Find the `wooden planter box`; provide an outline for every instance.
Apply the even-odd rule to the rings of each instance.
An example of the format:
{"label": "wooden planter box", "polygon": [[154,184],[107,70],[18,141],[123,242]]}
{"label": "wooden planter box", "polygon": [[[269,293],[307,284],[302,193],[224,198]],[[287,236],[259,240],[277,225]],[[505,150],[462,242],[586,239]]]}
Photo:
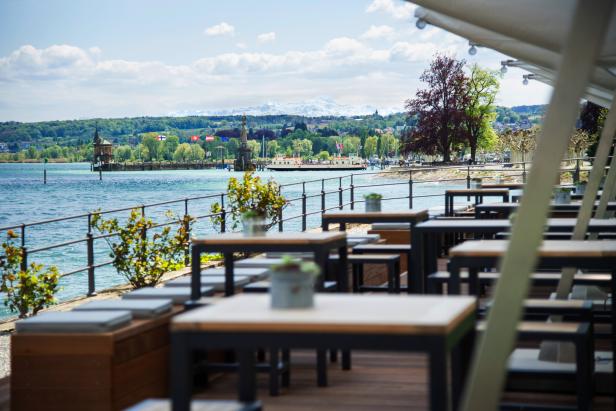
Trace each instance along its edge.
{"label": "wooden planter box", "polygon": [[127,326],[112,332],[95,334],[61,333],[15,333],[11,338],[11,409],[15,411],[39,409],[54,410],[120,410],[151,397],[168,397],[169,333],[169,323],[172,316],[181,311],[181,307],[174,306],[171,312],[152,319],[135,319]]}

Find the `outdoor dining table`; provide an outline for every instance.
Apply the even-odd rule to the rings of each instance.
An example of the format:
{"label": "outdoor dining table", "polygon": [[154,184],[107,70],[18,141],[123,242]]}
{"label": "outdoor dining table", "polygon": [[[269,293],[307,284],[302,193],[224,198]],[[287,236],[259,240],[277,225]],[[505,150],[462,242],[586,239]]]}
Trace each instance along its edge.
{"label": "outdoor dining table", "polygon": [[[239,294],[214,305],[198,308],[174,317],[171,326],[171,395],[174,411],[188,411],[192,389],[191,368],[193,351],[207,349],[230,349],[236,351],[239,364],[239,376],[238,393],[239,401],[248,403],[256,400],[256,385],[254,352],[260,347],[273,347],[287,349],[324,349],[334,346],[346,349],[422,352],[429,354],[429,401],[431,410],[446,410],[456,408],[467,372],[474,340],[476,303],[475,298],[466,296],[413,296],[330,294],[316,294],[314,307],[310,309],[271,309],[269,295]],[[408,409],[412,409],[414,404],[408,404]]]}
{"label": "outdoor dining table", "polygon": [[[519,207],[519,203],[501,202],[496,203],[478,204],[475,208],[475,214],[476,218],[486,218],[492,213],[499,214],[500,218],[506,218]],[[578,212],[581,207],[582,203],[580,200],[566,204],[559,204],[551,202],[551,212]],[[616,211],[616,202],[608,202],[607,207],[607,211]],[[594,206],[595,210],[599,203],[597,200]]]}
{"label": "outdoor dining table", "polygon": [[493,183],[488,184],[481,184],[481,188],[484,189],[501,189],[516,190],[520,190],[524,189],[525,185],[524,183]]}
{"label": "outdoor dining table", "polygon": [[[585,240],[581,241],[571,240],[545,240],[538,250],[539,261],[538,266],[542,268],[561,269],[567,267],[582,269],[606,270],[611,273],[611,296],[616,295],[616,241],[600,240]],[[496,267],[500,259],[506,252],[509,244],[509,240],[481,240],[477,241],[468,241],[452,248],[449,252],[450,256],[449,270],[451,277],[450,294],[460,294],[460,268],[469,268],[469,284],[477,284],[478,270],[484,268],[491,268]],[[611,306],[612,358],[616,358],[616,305],[612,303]],[[616,379],[613,379],[614,387],[616,393]]]}
{"label": "outdoor dining table", "polygon": [[463,189],[445,190],[445,216],[452,216],[454,212],[454,201],[456,197],[468,197],[475,196],[475,205],[482,203],[484,197],[501,197],[503,202],[509,202],[509,189],[488,189],[480,188],[478,189]]}
{"label": "outdoor dining table", "polygon": [[[321,274],[318,285],[323,286],[323,279],[327,277],[328,258],[331,250],[338,251],[341,267],[347,267],[347,244],[346,233],[338,232],[325,233],[291,232],[286,233],[274,232],[258,236],[247,236],[242,233],[225,233],[192,240],[191,254],[192,258],[191,283],[191,301],[198,301],[201,296],[201,270],[200,257],[202,253],[210,253],[215,252],[222,253],[224,257],[225,273],[225,296],[234,295],[234,266],[233,253],[276,252],[314,252],[314,262],[321,268]],[[347,291],[348,287],[346,274],[346,270],[339,270],[336,274],[338,291]]]}
{"label": "outdoor dining table", "polygon": [[[467,234],[492,237],[498,233],[510,231],[511,223],[508,219],[473,219],[455,220],[445,219],[441,220],[437,219],[419,223],[413,227],[413,246],[411,252],[414,263],[418,265],[418,271],[414,273],[412,280],[419,282],[424,286],[427,276],[437,271],[437,245],[439,236],[443,234]],[[551,218],[546,221],[546,231],[551,232],[572,232],[577,222],[576,218]],[[589,232],[612,233],[616,232],[616,219],[590,219],[587,230]]]}
{"label": "outdoor dining table", "polygon": [[[336,211],[327,212],[322,214],[322,228],[324,232],[328,232],[330,224],[339,224],[340,230],[345,231],[347,224],[397,223],[409,223],[411,229],[409,231],[409,244],[413,244],[412,232],[412,228],[418,223],[425,221],[429,218],[429,213],[427,209],[408,209],[405,210],[369,212],[358,210]],[[421,267],[415,264],[409,252],[407,258],[407,263],[409,279],[408,293],[419,292],[421,289],[418,284],[410,281],[411,272],[415,272]]]}

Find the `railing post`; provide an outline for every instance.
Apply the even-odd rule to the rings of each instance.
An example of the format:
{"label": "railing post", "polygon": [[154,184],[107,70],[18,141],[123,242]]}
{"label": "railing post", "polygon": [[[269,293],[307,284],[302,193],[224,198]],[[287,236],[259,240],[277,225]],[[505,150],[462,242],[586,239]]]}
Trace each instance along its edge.
{"label": "railing post", "polygon": [[[470,165],[467,165],[467,169],[466,184],[466,188],[469,189],[470,189],[470,183],[471,179],[470,174]],[[467,201],[470,201],[470,196],[467,196]]]}
{"label": "railing post", "polygon": [[226,230],[226,213],[224,201],[224,194],[221,194],[221,210],[220,214],[221,220],[221,233],[224,233]]}
{"label": "railing post", "polygon": [[351,180],[350,185],[350,202],[351,210],[354,210],[354,189],[353,178],[353,174],[351,174],[350,177]]}
{"label": "railing post", "polygon": [[88,291],[87,295],[91,296],[95,295],[95,278],[94,255],[94,240],[93,235],[90,231],[86,234],[87,240],[87,255],[88,277]]}
{"label": "railing post", "polygon": [[[188,210],[188,200],[187,198],[184,200],[185,210],[183,221],[184,228],[186,235],[186,237],[189,241],[190,237],[190,224]],[[184,260],[185,266],[189,266],[190,262],[190,240],[186,246],[184,250]]]}
{"label": "railing post", "polygon": [[526,163],[524,162],[522,162],[523,170],[522,176],[523,182],[524,183],[526,183]]}
{"label": "railing post", "polygon": [[[146,240],[147,236],[147,229],[145,225],[145,223],[141,233],[141,236],[143,240]],[[141,207],[141,211],[142,217],[145,217],[145,205],[142,205]]]}
{"label": "railing post", "polygon": [[21,250],[21,263],[20,268],[23,272],[27,271],[28,261],[28,252],[26,247],[22,245]]}
{"label": "railing post", "polygon": [[413,185],[412,170],[409,170],[409,181],[408,185],[409,191],[409,209],[412,209],[413,207]]}
{"label": "railing post", "polygon": [[580,180],[580,160],[578,157],[576,160],[576,166],[573,177],[573,182],[574,184],[578,184]]}
{"label": "railing post", "polygon": [[343,208],[343,198],[342,181],[342,177],[340,177],[339,180],[339,190],[338,188],[339,196],[339,209],[342,210]]}
{"label": "railing post", "polygon": [[26,226],[27,225],[23,224],[21,226],[21,246],[22,248],[25,247],[26,237],[25,239],[26,233]]}
{"label": "railing post", "polygon": [[324,179],[322,179],[321,199],[321,210],[322,214],[324,213],[326,208],[325,189]]}
{"label": "railing post", "polygon": [[307,225],[306,217],[307,209],[307,198],[305,190],[305,182],[303,182],[302,185],[302,231],[306,231]]}

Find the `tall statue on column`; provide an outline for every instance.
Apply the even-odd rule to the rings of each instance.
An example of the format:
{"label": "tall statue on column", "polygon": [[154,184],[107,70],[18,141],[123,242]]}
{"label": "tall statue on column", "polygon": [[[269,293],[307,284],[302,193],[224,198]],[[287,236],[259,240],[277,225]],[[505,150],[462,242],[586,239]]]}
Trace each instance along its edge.
{"label": "tall statue on column", "polygon": [[242,127],[240,135],[240,146],[238,149],[236,158],[234,166],[234,171],[251,171],[255,169],[255,164],[251,160],[251,151],[247,144],[246,115],[242,115]]}

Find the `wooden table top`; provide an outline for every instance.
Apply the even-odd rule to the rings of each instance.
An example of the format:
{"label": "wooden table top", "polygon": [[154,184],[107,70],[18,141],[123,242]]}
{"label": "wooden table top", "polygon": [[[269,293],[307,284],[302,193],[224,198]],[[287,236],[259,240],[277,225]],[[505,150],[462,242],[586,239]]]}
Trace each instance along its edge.
{"label": "wooden table top", "polygon": [[[514,203],[510,202],[506,203],[502,202],[495,202],[491,203],[479,204],[475,206],[478,209],[492,209],[497,208],[502,209],[511,208],[515,208],[519,207],[520,203]],[[560,208],[558,207],[566,208],[570,208],[581,207],[583,201],[573,201],[568,204],[557,204],[552,201],[550,204],[552,208]],[[607,208],[616,207],[616,202],[608,202]],[[594,205],[596,208],[599,204],[599,201],[595,201]]]}
{"label": "wooden table top", "polygon": [[422,218],[427,219],[429,215],[428,209],[408,209],[406,210],[398,210],[374,212],[368,212],[361,210],[347,210],[331,211],[325,212],[322,216],[323,219],[342,219],[365,218],[373,219],[376,221],[380,219],[389,219],[394,218],[407,219]]}
{"label": "wooden table top", "polygon": [[[444,219],[436,219],[417,224],[416,228],[423,229],[428,229],[432,228],[439,229],[446,229],[450,228],[453,230],[467,229],[472,231],[474,229],[487,229],[491,228],[498,229],[506,229],[511,227],[511,223],[509,219],[466,219],[462,220]],[[561,228],[569,227],[574,228],[577,222],[576,218],[549,218],[546,224],[548,227]],[[616,227],[616,219],[596,219],[594,218],[589,220],[589,227],[598,229],[603,228],[607,229]]]}
{"label": "wooden table top", "polygon": [[462,322],[474,313],[476,300],[473,296],[413,296],[316,294],[315,299],[315,307],[310,309],[270,309],[270,295],[259,295],[239,294],[212,306],[195,309],[174,318],[171,327],[173,331],[266,332],[332,333],[413,335],[445,335],[453,330]]}
{"label": "wooden table top", "polygon": [[520,183],[502,183],[500,184],[482,184],[481,188],[490,189],[519,189],[523,189],[525,185],[526,184]]}
{"label": "wooden table top", "polygon": [[192,244],[209,245],[263,245],[278,244],[282,243],[292,245],[301,245],[322,244],[346,238],[346,232],[323,232],[319,233],[305,232],[269,232],[262,236],[246,236],[242,233],[225,233],[213,235],[203,238],[194,238],[191,240]]}
{"label": "wooden table top", "polygon": [[[545,240],[539,250],[539,257],[557,257],[590,258],[616,257],[616,241],[611,241],[603,240],[599,241],[571,240]],[[505,253],[509,244],[509,240],[473,240],[465,242],[450,249],[449,252],[450,257],[500,257]]]}
{"label": "wooden table top", "polygon": [[493,195],[498,196],[509,195],[509,190],[505,189],[490,189],[480,188],[478,189],[454,189],[444,191],[448,195]]}

